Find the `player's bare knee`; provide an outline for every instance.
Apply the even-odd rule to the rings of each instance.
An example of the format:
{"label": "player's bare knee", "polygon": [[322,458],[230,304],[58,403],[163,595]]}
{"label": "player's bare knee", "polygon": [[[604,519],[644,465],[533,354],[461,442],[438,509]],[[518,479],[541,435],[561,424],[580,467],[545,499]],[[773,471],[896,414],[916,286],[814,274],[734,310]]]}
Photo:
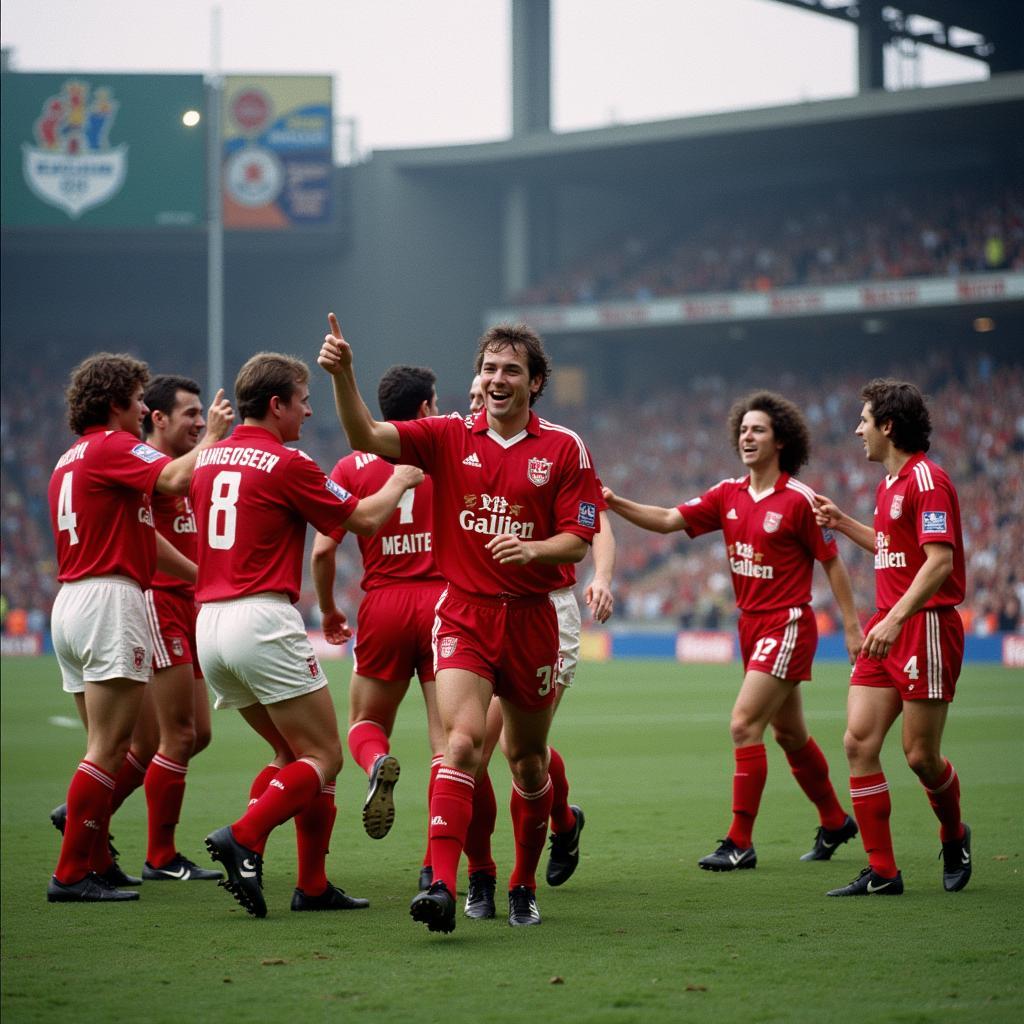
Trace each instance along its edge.
{"label": "player's bare knee", "polygon": [[212,729],[208,728],[196,728],[194,731],[194,738],[191,752],[191,756],[195,756],[204,750],[210,745],[212,738]]}
{"label": "player's bare knee", "polygon": [[536,751],[522,754],[509,759],[509,765],[513,779],[517,787],[526,792],[538,792],[546,784],[548,773],[546,751]]}
{"label": "player's bare knee", "polygon": [[923,744],[910,744],[905,749],[905,754],[908,766],[926,784],[937,779],[943,774],[944,762],[940,753]]}
{"label": "player's bare knee", "polygon": [[773,726],[773,738],[780,748],[787,753],[791,753],[801,749],[808,741],[809,737],[805,730],[798,730],[785,726]]}
{"label": "player's bare knee", "polygon": [[746,716],[740,713],[734,712],[730,721],[730,733],[734,747],[740,747],[759,743],[763,736],[763,727]]}
{"label": "player's bare knee", "polygon": [[178,722],[174,726],[162,740],[161,748],[168,757],[180,763],[186,763],[195,751],[196,735],[195,729],[191,722]]}
{"label": "player's bare knee", "polygon": [[475,773],[480,764],[482,747],[482,738],[479,739],[462,730],[454,730],[448,734],[445,753],[445,761],[452,766],[468,772]]}
{"label": "player's bare knee", "polygon": [[843,744],[847,760],[852,769],[865,763],[875,761],[880,751],[880,746],[867,737],[861,735],[849,729],[844,734]]}

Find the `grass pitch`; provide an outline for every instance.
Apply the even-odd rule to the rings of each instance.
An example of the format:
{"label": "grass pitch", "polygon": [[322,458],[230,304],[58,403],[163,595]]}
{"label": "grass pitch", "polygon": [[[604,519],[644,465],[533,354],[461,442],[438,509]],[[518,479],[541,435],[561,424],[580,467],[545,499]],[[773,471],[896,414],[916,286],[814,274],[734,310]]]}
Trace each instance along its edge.
{"label": "grass pitch", "polygon": [[[893,832],[907,893],[898,899],[827,900],[824,890],[851,880],[866,862],[858,840],[841,848],[832,862],[804,864],[797,859],[811,844],[817,820],[777,748],[769,744],[769,778],[756,831],[758,869],[725,875],[698,871],[696,863],[728,828],[732,763],[726,722],[739,680],[739,669],[636,661],[584,665],[556,720],[552,738],[566,758],[574,800],[587,811],[580,869],[566,886],[538,891],[543,927],[512,930],[503,918],[476,923],[460,917],[453,936],[434,936],[407,917],[425,841],[425,790],[428,756],[420,697],[410,689],[392,740],[402,766],[396,826],[383,842],[366,839],[359,820],[366,779],[349,760],[341,776],[329,876],[351,893],[371,899],[370,910],[326,915],[289,913],[296,857],[291,826],[279,828],[268,843],[265,876],[269,918],[252,920],[215,884],[147,883],[138,903],[116,906],[49,905],[43,895],[60,841],[46,815],[60,801],[85,741],[52,659],[8,659],[2,663],[2,1009],[6,1022],[318,1021],[487,1022],[815,1021],[902,1022],[1024,1020],[1024,870],[1022,816],[1024,679],[1000,667],[967,667],[944,742],[962,778],[966,817],[974,829],[975,876],[962,894],[942,892],[936,822],[919,785],[905,766],[895,732],[884,755],[894,803]],[[178,837],[182,851],[204,865],[203,836],[237,817],[266,749],[234,712],[214,715],[214,744],[193,762]],[[841,749],[846,678],[842,665],[821,665],[804,693],[808,717],[845,805],[847,775]],[[145,851],[145,802],[140,791],[118,812],[113,825],[126,870],[138,874]],[[507,770],[497,765],[499,883],[511,864]],[[329,666],[336,704],[345,718],[347,662]]]}

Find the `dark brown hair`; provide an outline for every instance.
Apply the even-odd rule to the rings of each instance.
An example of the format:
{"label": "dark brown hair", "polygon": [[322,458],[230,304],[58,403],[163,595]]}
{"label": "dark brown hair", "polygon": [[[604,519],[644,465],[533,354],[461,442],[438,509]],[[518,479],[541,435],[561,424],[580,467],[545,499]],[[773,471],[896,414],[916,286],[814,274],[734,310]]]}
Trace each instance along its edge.
{"label": "dark brown hair", "polygon": [[114,354],[102,352],[86,358],[72,372],[66,394],[69,426],[74,433],[80,435],[89,427],[107,425],[112,408],[127,409],[136,390],[140,385],[145,387],[149,379],[148,365],[127,354]]}
{"label": "dark brown hair", "polygon": [[430,368],[407,365],[397,365],[389,368],[381,378],[378,388],[378,402],[384,419],[402,421],[414,419],[423,402],[431,403],[435,393],[436,376]]}
{"label": "dark brown hair", "polygon": [[779,464],[782,471],[794,476],[809,460],[811,448],[809,432],[805,419],[797,406],[782,396],[768,391],[758,391],[736,401],[730,411],[728,423],[731,440],[735,451],[739,454],[739,434],[744,415],[751,411],[763,412],[769,417],[775,438],[782,446],[779,452]]}
{"label": "dark brown hair", "polygon": [[202,394],[199,384],[191,378],[177,375],[163,374],[152,378],[145,390],[143,400],[149,411],[143,420],[143,431],[147,437],[153,434],[153,425],[152,412],[160,411],[169,416],[176,408],[178,391],[184,391],[196,396]]}
{"label": "dark brown hair", "polygon": [[925,452],[929,451],[931,427],[930,416],[921,392],[914,384],[893,379],[875,378],[862,388],[861,399],[869,405],[876,426],[880,429],[887,423],[891,423],[890,440],[895,447],[905,453]]}
{"label": "dark brown hair", "polygon": [[499,352],[509,347],[526,356],[528,373],[531,381],[540,376],[540,386],[535,394],[531,394],[530,403],[531,407],[543,392],[552,368],[550,360],[545,351],[540,336],[525,324],[506,324],[494,325],[480,338],[475,363],[475,373],[480,374],[486,351]]}

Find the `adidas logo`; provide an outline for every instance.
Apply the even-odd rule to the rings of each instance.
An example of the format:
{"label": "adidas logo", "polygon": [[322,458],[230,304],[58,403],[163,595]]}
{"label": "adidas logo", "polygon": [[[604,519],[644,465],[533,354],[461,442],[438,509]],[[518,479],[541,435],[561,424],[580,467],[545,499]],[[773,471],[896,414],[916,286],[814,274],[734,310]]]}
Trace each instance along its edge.
{"label": "adidas logo", "polygon": [[475,452],[470,454],[467,458],[463,460],[463,465],[476,467],[478,468],[482,468],[482,463]]}
{"label": "adidas logo", "polygon": [[448,824],[446,820],[440,815],[434,815],[431,819],[430,824],[433,826],[447,826]]}
{"label": "adidas logo", "polygon": [[734,520],[739,519],[735,508],[731,508],[728,512],[726,516],[727,520]]}
{"label": "adidas logo", "polygon": [[275,778],[270,781],[269,785],[278,789],[283,790],[285,789],[284,785],[279,781]]}

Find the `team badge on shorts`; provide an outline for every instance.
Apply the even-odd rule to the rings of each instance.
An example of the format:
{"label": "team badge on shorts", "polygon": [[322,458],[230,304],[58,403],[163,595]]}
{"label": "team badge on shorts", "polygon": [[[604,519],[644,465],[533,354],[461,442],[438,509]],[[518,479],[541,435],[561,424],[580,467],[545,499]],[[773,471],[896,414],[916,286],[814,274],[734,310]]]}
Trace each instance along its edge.
{"label": "team badge on shorts", "polygon": [[136,671],[141,670],[142,667],[145,661],[145,649],[140,646],[135,646],[133,649],[133,664]]}
{"label": "team badge on shorts", "polygon": [[183,645],[181,638],[172,638],[171,645],[172,652],[175,657],[182,657],[184,652]]}
{"label": "team badge on shorts", "polygon": [[439,647],[439,656],[445,658],[450,658],[456,651],[458,641],[456,637],[446,637],[441,640]]}
{"label": "team badge on shorts", "polygon": [[782,522],[782,514],[777,512],[769,511],[765,514],[763,525],[764,532],[769,533],[777,532]]}
{"label": "team badge on shorts", "polygon": [[539,487],[549,482],[551,468],[553,464],[551,460],[540,458],[532,458],[528,460],[527,475],[530,482]]}
{"label": "team badge on shorts", "polygon": [[306,660],[312,678],[316,679],[320,674],[321,670],[317,659],[315,655],[311,655]]}
{"label": "team badge on shorts", "polygon": [[895,495],[892,500],[890,508],[890,519],[894,520],[899,518],[902,513],[902,507],[904,495]]}

